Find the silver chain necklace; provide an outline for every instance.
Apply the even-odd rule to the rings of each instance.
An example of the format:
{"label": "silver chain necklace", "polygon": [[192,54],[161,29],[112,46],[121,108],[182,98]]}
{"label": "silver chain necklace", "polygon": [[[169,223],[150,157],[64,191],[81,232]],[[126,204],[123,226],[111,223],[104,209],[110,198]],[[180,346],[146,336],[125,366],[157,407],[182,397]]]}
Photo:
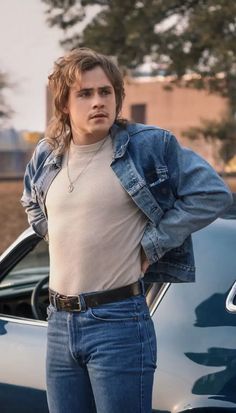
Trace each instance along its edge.
{"label": "silver chain necklace", "polygon": [[101,145],[98,148],[93,154],[85,166],[82,170],[73,181],[72,181],[70,177],[69,166],[69,156],[70,148],[69,146],[67,157],[67,175],[69,183],[68,188],[68,192],[70,193],[74,190],[75,184],[79,178],[86,170],[94,158],[97,154],[102,148],[109,136],[109,134],[103,141]]}

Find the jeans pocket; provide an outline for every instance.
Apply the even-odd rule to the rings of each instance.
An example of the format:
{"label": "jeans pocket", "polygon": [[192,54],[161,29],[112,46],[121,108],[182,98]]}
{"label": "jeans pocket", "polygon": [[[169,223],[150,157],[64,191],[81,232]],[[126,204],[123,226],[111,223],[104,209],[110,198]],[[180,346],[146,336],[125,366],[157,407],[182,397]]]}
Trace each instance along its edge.
{"label": "jeans pocket", "polygon": [[122,301],[124,302],[119,302],[91,308],[90,313],[93,319],[100,321],[107,322],[119,322],[132,321],[137,319],[137,317],[135,311],[135,304],[132,302]]}
{"label": "jeans pocket", "polygon": [[151,357],[153,362],[156,366],[157,358],[157,343],[155,331],[153,321],[148,313],[144,317],[145,326],[147,337],[148,342],[150,350]]}

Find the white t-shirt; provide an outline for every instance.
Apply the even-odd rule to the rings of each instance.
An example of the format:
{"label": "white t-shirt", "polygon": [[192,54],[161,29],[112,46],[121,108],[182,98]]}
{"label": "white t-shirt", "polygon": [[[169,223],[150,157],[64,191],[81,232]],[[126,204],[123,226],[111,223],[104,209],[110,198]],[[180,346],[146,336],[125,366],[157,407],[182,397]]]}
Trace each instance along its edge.
{"label": "white t-shirt", "polygon": [[[69,295],[115,288],[131,283],[139,279],[141,275],[141,247],[140,242],[143,235],[147,219],[121,185],[117,177],[110,166],[113,153],[111,137],[108,137],[101,141],[88,145],[76,145],[71,141],[69,153],[69,174],[73,182],[81,171],[83,171],[75,183],[73,192],[68,191],[69,182],[67,172],[67,152],[63,158],[62,169],[53,180],[46,197],[46,205],[48,216],[48,226],[50,261],[50,288],[61,294]],[[96,153],[102,143],[101,149]]]}

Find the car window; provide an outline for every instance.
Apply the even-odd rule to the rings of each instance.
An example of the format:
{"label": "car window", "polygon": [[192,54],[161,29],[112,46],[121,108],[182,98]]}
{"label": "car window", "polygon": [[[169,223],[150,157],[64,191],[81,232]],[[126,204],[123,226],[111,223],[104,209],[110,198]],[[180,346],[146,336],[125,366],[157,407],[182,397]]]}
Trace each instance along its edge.
{"label": "car window", "polygon": [[36,282],[45,276],[49,273],[49,261],[48,244],[43,240],[41,240],[32,251],[31,251],[14,267],[0,283],[0,289],[27,283]]}

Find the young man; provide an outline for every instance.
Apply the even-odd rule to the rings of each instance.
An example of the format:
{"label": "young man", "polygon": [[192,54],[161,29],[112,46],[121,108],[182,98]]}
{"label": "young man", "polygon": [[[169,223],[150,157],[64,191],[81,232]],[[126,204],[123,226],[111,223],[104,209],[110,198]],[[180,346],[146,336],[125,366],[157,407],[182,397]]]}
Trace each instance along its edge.
{"label": "young man", "polygon": [[231,203],[231,195],[223,182],[209,165],[192,151],[182,148],[170,132],[159,128],[126,122],[118,118],[124,97],[124,88],[121,74],[115,64],[108,58],[89,49],[83,48],[72,51],[57,61],[53,72],[48,78],[53,97],[55,114],[46,136],[38,145],[25,173],[25,186],[22,202],[28,215],[29,222],[38,235],[49,239],[50,265],[47,364],[47,391],[50,413],[80,412],[85,413],[151,413],[151,405],[153,378],[156,365],[156,337],[144,295],[142,278],[144,273],[151,281],[180,282],[194,281],[194,264],[191,240],[191,233],[209,224]]}

